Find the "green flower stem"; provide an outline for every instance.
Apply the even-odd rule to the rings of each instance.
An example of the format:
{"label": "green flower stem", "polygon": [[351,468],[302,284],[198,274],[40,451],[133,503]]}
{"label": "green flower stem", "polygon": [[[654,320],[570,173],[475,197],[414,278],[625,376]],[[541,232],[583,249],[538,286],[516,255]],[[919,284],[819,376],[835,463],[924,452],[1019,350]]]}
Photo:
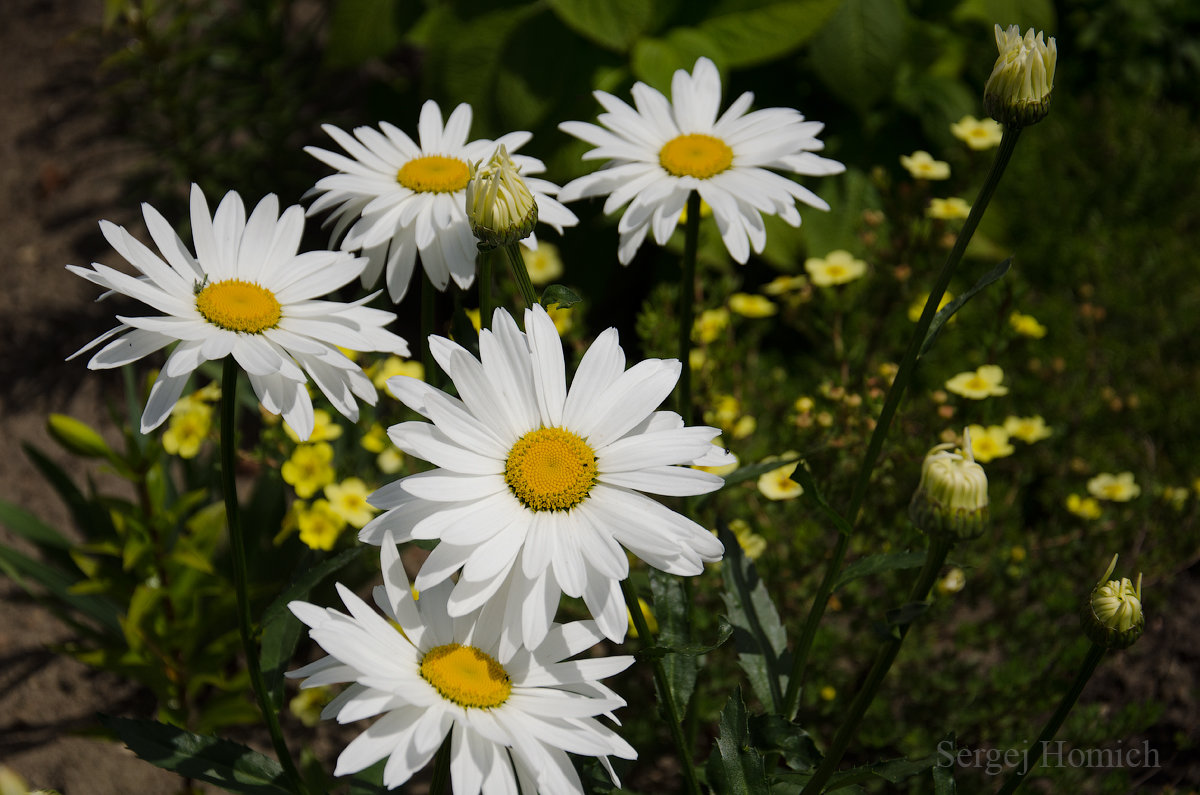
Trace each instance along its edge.
{"label": "green flower stem", "polygon": [[238,366],[231,355],[224,360],[221,385],[220,432],[221,477],[231,546],[239,632],[252,685],[268,728],[275,751],[292,791],[301,795],[306,792],[282,733],[276,712],[270,702],[262,674],[256,642],[253,633],[247,586],[246,544],[241,525],[236,488],[235,464],[236,398]]}
{"label": "green flower stem", "polygon": [[[857,525],[861,508],[886,436],[915,369],[922,346],[940,302],[973,234],[979,223],[1013,153],[1021,129],[1006,127],[992,166],[951,251],[944,264],[930,293],[891,386],[869,442],[844,516],[852,527]],[[803,676],[815,634],[840,571],[849,545],[849,534],[840,533],[795,648],[793,665],[785,697],[784,716],[793,718],[798,707]]]}
{"label": "green flower stem", "polygon": [[696,268],[700,217],[700,197],[698,192],[692,191],[687,199],[684,249],[679,299],[679,358],[681,365],[681,373],[677,388],[677,408],[686,426],[691,426],[693,419],[690,354],[694,311]]}
{"label": "green flower stem", "polygon": [[[802,791],[801,795],[820,792],[836,770],[867,709],[872,702],[896,657],[911,624],[910,622],[896,625],[895,631],[880,647],[866,679],[854,698],[833,740],[817,770]],[[954,542],[941,537],[931,538],[924,563],[912,587],[908,600],[910,604],[924,601],[933,585]]]}
{"label": "green flower stem", "polygon": [[434,770],[430,787],[428,791],[431,795],[448,795],[451,791],[451,735],[447,734],[436,756]]}
{"label": "green flower stem", "polygon": [[[682,765],[688,792],[694,795],[702,795],[690,746],[685,739],[679,711],[673,696],[661,657],[655,657],[652,662],[654,677],[666,716],[668,725]],[[621,581],[622,592],[638,636],[648,646],[651,642],[651,635],[636,594],[633,590],[630,578]]]}
{"label": "green flower stem", "polygon": [[492,259],[493,255],[490,251],[480,253],[478,257],[479,261],[479,271],[477,276],[478,284],[480,330],[490,329],[494,305],[492,301]]}
{"label": "green flower stem", "polygon": [[1082,663],[1072,684],[1061,700],[1055,712],[1044,726],[1033,747],[1033,752],[1026,763],[1013,769],[998,795],[1010,795],[1018,789],[1026,776],[1040,763],[1046,744],[1052,740],[1076,702],[1079,696],[1100,662],[1106,651],[1104,647],[1093,643]]}
{"label": "green flower stem", "polygon": [[420,326],[420,338],[421,358],[426,381],[431,384],[438,384],[436,364],[429,345],[429,337],[433,333],[436,302],[436,289],[425,270],[421,267],[422,278],[419,322]]}
{"label": "green flower stem", "polygon": [[519,243],[514,243],[503,247],[511,269],[527,307],[531,308],[539,302],[529,275],[525,261],[520,251]]}

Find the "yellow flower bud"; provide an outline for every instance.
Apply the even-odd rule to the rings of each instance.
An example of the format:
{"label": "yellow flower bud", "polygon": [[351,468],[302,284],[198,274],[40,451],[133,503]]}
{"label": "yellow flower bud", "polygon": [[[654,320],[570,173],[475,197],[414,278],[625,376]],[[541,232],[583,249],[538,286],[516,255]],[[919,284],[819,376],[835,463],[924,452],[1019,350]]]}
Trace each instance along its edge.
{"label": "yellow flower bud", "polygon": [[985,529],[989,518],[987,477],[983,469],[973,458],[969,429],[961,450],[954,450],[955,445],[951,443],[937,445],[929,451],[923,462],[921,480],[909,506],[909,516],[919,529],[932,536],[942,536],[957,540],[966,540],[978,537]]}
{"label": "yellow flower bud", "polygon": [[1086,599],[1081,612],[1081,623],[1085,633],[1095,644],[1110,649],[1123,649],[1133,644],[1143,632],[1145,624],[1141,600],[1141,573],[1137,578],[1136,585],[1127,578],[1117,580],[1107,580],[1115,569],[1118,557],[1114,554],[1108,569]]}
{"label": "yellow flower bud", "polygon": [[1020,128],[1038,122],[1048,113],[1057,58],[1056,41],[1052,36],[1045,43],[1042,32],[1030,29],[1022,36],[1019,27],[1013,24],[1006,31],[996,24],[995,35],[999,54],[985,88],[984,99],[985,110],[991,117],[1007,126]]}
{"label": "yellow flower bud", "polygon": [[509,157],[505,147],[501,145],[486,164],[471,164],[470,179],[466,189],[466,209],[472,230],[478,240],[480,250],[486,251],[516,243],[532,233],[538,214],[535,198],[519,174],[518,169]]}

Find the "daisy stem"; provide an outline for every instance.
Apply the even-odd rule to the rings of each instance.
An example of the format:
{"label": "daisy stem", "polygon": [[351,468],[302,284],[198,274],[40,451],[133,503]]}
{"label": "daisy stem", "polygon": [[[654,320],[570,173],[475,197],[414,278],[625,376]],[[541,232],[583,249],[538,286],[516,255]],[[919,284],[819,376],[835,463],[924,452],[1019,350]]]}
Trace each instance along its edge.
{"label": "daisy stem", "polygon": [[422,277],[420,311],[420,340],[422,364],[427,382],[431,384],[437,383],[436,376],[436,364],[433,358],[429,344],[429,337],[433,333],[436,298],[436,289],[422,266]]}
{"label": "daisy stem", "polygon": [[1093,643],[1081,664],[1074,681],[1062,698],[1055,712],[1043,727],[1042,731],[1032,747],[1032,754],[1028,754],[1024,763],[1014,768],[998,795],[1010,795],[1018,789],[1026,776],[1040,763],[1046,744],[1050,742],[1059,729],[1100,662],[1106,650],[1103,646]]}
{"label": "daisy stem", "polygon": [[490,329],[493,310],[492,297],[492,271],[493,253],[489,251],[479,253],[478,293],[479,299],[480,326],[481,330]]}
{"label": "daisy stem", "polygon": [[[911,620],[891,626],[892,633],[880,647],[867,676],[848,709],[839,728],[820,765],[802,791],[801,795],[820,792],[836,770],[848,745],[895,659],[911,624]],[[931,538],[923,566],[910,591],[908,604],[924,602],[954,542],[942,537]]]}
{"label": "daisy stem", "polygon": [[236,456],[236,397],[238,366],[232,355],[224,359],[221,387],[220,428],[220,446],[222,486],[229,532],[237,606],[238,627],[252,686],[264,717],[273,745],[291,789],[294,793],[306,793],[281,730],[277,715],[271,704],[262,675],[257,646],[253,634],[247,583],[247,565],[245,537],[242,530],[236,488],[235,460]]}
{"label": "daisy stem", "polygon": [[519,242],[503,247],[514,277],[525,301],[527,308],[531,308],[539,301],[529,275],[525,261],[520,251]]}
{"label": "daisy stem", "polygon": [[430,795],[446,795],[451,792],[451,734],[448,733],[437,753],[435,760],[435,765],[429,790]]}
{"label": "daisy stem", "polygon": [[696,265],[700,216],[700,194],[693,190],[687,199],[684,249],[679,300],[679,356],[681,371],[677,393],[677,408],[686,425],[691,426],[693,417],[690,358],[691,338],[694,312]]}
{"label": "daisy stem", "polygon": [[[847,509],[843,515],[853,528],[857,525],[869,483],[890,426],[914,371],[930,325],[949,283],[1014,151],[1021,128],[1005,127],[1001,143],[985,181],[931,291],[887,395],[861,464]],[[795,716],[799,702],[803,677],[812,643],[848,550],[850,533],[840,533],[795,648],[794,659],[784,703],[784,715],[790,719]]]}
{"label": "daisy stem", "polygon": [[[670,731],[682,764],[688,791],[694,795],[700,795],[701,791],[689,743],[685,739],[680,716],[661,657],[655,657],[652,661],[653,672],[659,696],[665,711]],[[621,581],[622,592],[639,638],[648,646],[651,642],[650,631],[637,596],[633,589],[629,577]]]}

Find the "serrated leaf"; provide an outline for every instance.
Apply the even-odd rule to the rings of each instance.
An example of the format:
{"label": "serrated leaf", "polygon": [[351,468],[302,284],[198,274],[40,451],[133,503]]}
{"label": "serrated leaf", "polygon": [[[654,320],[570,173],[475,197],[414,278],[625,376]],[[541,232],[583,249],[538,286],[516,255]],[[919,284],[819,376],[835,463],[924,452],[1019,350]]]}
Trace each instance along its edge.
{"label": "serrated leaf", "polygon": [[919,567],[925,560],[926,550],[879,554],[867,556],[854,561],[843,569],[833,587],[834,591],[855,580],[885,571],[899,570]]}
{"label": "serrated leaf", "polygon": [[557,306],[565,309],[581,302],[582,298],[572,290],[560,284],[552,284],[545,288],[539,300],[540,304],[547,309]]}
{"label": "serrated leaf", "polygon": [[800,772],[815,770],[823,758],[815,743],[805,730],[797,724],[789,721],[777,714],[751,715],[748,725],[752,744],[763,754],[775,753],[780,754],[790,769]]}
{"label": "serrated leaf", "polygon": [[916,775],[936,765],[936,755],[930,755],[916,760],[910,760],[906,758],[899,758],[861,766],[838,772],[831,777],[825,788],[825,792],[840,790],[874,778],[882,779],[892,784],[899,784]]}
{"label": "serrated leaf", "polygon": [[715,753],[710,755],[706,767],[710,784],[715,792],[721,795],[769,795],[762,755],[750,744],[746,709],[739,686],[731,695],[721,713]]}
{"label": "serrated leaf", "polygon": [[837,10],[840,0],[788,0],[784,2],[767,3],[754,8],[712,16],[697,25],[697,30],[716,43],[717,51],[731,68],[755,65],[779,58],[797,49],[817,34]]}
{"label": "serrated leaf", "polygon": [[810,51],[814,70],[823,83],[841,100],[862,113],[891,90],[897,65],[901,62],[905,45],[905,11],[897,0],[843,0],[826,24],[811,41]]}
{"label": "serrated leaf", "polygon": [[101,723],[113,732],[141,759],[187,778],[208,782],[240,795],[291,795],[283,771],[278,762],[245,746],[229,741],[196,734],[156,721],[130,719],[101,715]]}
{"label": "serrated leaf", "polygon": [[979,278],[976,284],[944,306],[933,318],[918,356],[924,356],[931,347],[938,333],[947,321],[969,300],[984,289],[1004,276],[1011,267],[1012,258],[1010,256]]}
{"label": "serrated leaf", "polygon": [[686,587],[681,578],[652,569],[649,576],[654,609],[659,628],[654,646],[641,649],[639,654],[661,656],[667,682],[676,704],[682,709],[691,699],[699,669],[698,661],[695,655],[679,652],[691,643],[693,638],[689,614],[689,602],[686,592]]}
{"label": "serrated leaf", "polygon": [[781,712],[791,664],[791,656],[787,648],[787,635],[773,601],[754,565],[744,554],[735,536],[723,525],[720,529],[720,538],[725,547],[722,574],[724,582],[723,598],[729,620],[734,628],[733,637],[740,663],[760,701],[773,712]]}
{"label": "serrated leaf", "polygon": [[643,0],[548,0],[548,4],[555,15],[565,26],[587,39],[605,48],[619,52],[626,52],[643,33],[647,32],[654,19],[654,4]]}

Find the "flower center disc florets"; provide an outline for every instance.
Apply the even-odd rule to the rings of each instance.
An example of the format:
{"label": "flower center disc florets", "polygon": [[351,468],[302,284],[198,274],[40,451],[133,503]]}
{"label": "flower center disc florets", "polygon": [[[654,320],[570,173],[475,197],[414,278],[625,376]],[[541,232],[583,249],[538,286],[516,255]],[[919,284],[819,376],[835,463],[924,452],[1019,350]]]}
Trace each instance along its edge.
{"label": "flower center disc florets", "polygon": [[511,679],[503,667],[493,657],[474,647],[452,643],[433,648],[423,656],[419,669],[420,675],[427,681],[445,698],[461,706],[487,709],[502,705],[510,696],[512,688]]}
{"label": "flower center disc florets", "polygon": [[732,165],[733,151],[725,142],[713,136],[697,133],[679,135],[668,142],[660,149],[659,157],[660,163],[665,170],[677,177],[690,176],[701,179],[709,178],[728,169]]}
{"label": "flower center disc florets", "polygon": [[565,428],[543,427],[525,434],[511,448],[505,467],[505,479],[511,491],[523,505],[534,511],[567,511],[585,499],[595,481],[597,469],[594,451],[583,439]]}
{"label": "flower center disc florets", "polygon": [[196,309],[209,323],[230,331],[248,333],[259,333],[275,327],[281,319],[281,305],[273,293],[258,284],[237,279],[229,279],[208,284],[196,294]]}
{"label": "flower center disc florets", "polygon": [[465,189],[470,179],[468,164],[457,158],[438,155],[426,155],[409,161],[402,166],[397,174],[397,181],[404,187],[416,192],[427,192],[448,193]]}

